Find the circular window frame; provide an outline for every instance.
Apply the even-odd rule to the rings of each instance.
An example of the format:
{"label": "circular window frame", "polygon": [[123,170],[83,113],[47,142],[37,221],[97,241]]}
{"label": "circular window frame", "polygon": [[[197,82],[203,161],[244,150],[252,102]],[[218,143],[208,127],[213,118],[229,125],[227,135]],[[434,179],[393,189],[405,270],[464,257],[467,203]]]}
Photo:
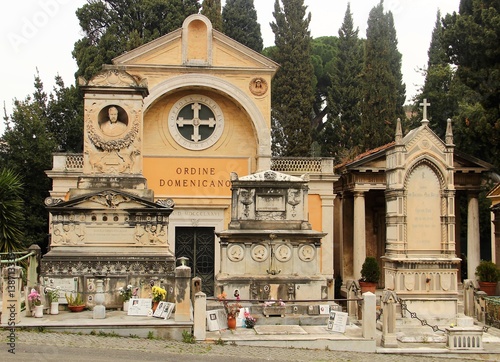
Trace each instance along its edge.
{"label": "circular window frame", "polygon": [[[221,138],[224,128],[224,118],[222,110],[214,100],[207,96],[198,94],[186,96],[180,99],[174,104],[169,113],[168,120],[168,127],[170,134],[177,144],[187,149],[196,151],[199,150],[204,150],[212,146]],[[215,121],[214,130],[211,135],[204,140],[197,142],[187,139],[178,131],[177,122],[178,116],[183,108],[192,103],[199,103],[209,108],[214,115]]]}

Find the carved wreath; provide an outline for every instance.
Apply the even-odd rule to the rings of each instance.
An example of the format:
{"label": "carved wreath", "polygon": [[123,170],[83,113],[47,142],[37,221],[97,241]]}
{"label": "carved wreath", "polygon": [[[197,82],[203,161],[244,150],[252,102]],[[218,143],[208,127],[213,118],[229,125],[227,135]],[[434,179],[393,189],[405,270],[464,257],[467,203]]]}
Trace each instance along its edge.
{"label": "carved wreath", "polygon": [[89,138],[97,148],[106,151],[111,151],[124,149],[128,147],[132,144],[136,137],[139,131],[139,123],[136,118],[133,123],[130,131],[122,138],[115,140],[104,140],[95,129],[89,121],[88,126],[88,134]]}

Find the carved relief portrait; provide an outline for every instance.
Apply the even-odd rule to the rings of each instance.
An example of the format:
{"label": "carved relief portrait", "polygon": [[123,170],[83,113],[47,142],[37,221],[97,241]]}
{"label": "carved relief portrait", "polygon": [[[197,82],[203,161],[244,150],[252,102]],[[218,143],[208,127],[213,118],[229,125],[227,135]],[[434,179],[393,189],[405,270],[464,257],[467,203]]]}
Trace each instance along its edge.
{"label": "carved relief portrait", "polygon": [[102,109],[99,113],[98,118],[99,126],[103,134],[110,137],[117,137],[123,135],[126,131],[128,127],[128,116],[125,110],[119,106],[112,105]]}
{"label": "carved relief portrait", "polygon": [[259,96],[263,95],[267,92],[268,88],[268,85],[265,79],[259,77],[252,79],[250,82],[249,88],[253,95]]}

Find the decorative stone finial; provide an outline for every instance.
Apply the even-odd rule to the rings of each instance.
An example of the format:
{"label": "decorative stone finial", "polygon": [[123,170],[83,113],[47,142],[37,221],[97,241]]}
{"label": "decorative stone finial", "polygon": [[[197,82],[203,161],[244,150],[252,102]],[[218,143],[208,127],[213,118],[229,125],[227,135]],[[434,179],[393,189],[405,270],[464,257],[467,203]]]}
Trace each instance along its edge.
{"label": "decorative stone finial", "polygon": [[396,128],[395,139],[396,144],[401,144],[402,142],[403,135],[402,131],[401,120],[400,118],[397,118]]}
{"label": "decorative stone finial", "polygon": [[447,126],[446,130],[445,141],[447,145],[453,145],[453,136],[452,125],[452,121],[449,117],[447,120]]}

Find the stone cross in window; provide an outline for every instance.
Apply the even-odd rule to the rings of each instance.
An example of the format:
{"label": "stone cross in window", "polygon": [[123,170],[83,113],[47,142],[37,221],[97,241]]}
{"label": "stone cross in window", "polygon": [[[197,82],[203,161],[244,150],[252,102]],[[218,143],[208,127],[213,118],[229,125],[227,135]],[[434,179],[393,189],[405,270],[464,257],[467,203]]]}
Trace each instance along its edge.
{"label": "stone cross in window", "polygon": [[425,97],[423,100],[423,103],[419,103],[421,104],[419,105],[423,107],[423,120],[427,120],[427,107],[431,105],[430,103],[427,103],[427,99]]}
{"label": "stone cross in window", "polygon": [[208,126],[212,128],[215,127],[216,123],[215,119],[211,117],[207,120],[200,119],[199,112],[201,109],[201,105],[195,101],[191,106],[194,112],[193,119],[184,119],[183,117],[179,117],[176,123],[178,127],[182,127],[185,125],[192,125],[194,129],[191,137],[192,141],[197,142],[201,140],[201,136],[199,133],[199,127],[204,125]]}

